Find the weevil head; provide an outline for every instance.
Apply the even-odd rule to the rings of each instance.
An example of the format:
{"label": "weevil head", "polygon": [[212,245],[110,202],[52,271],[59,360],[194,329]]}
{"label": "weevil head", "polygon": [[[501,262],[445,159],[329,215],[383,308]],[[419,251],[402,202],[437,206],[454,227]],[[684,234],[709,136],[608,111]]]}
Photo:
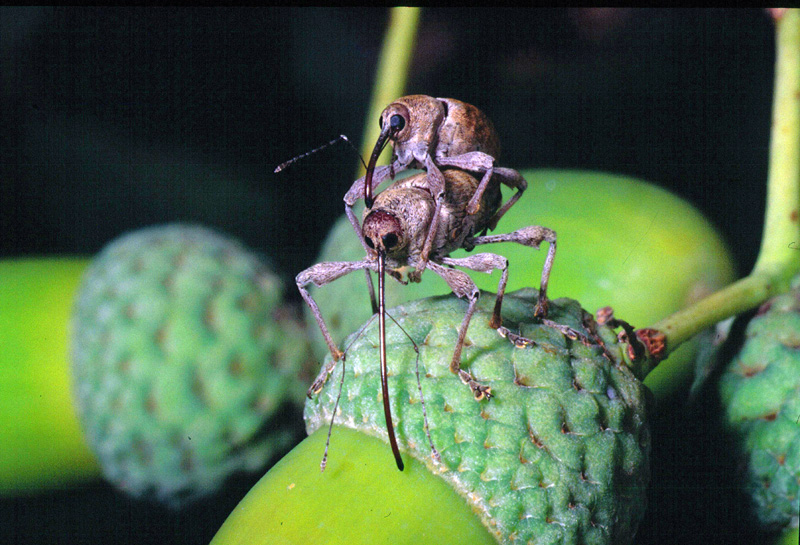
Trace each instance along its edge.
{"label": "weevil head", "polygon": [[400,222],[396,216],[384,210],[376,209],[368,214],[364,220],[362,228],[366,243],[369,248],[377,254],[382,251],[385,255],[390,256],[396,255],[404,249],[407,245],[405,234]]}
{"label": "weevil head", "polygon": [[398,99],[386,107],[382,113],[379,121],[383,133],[387,132],[387,139],[392,142],[397,159],[404,164],[410,163],[413,159],[423,161],[425,155],[435,149],[439,129],[446,116],[445,104],[436,98],[424,95],[409,95]]}
{"label": "weevil head", "polygon": [[396,159],[404,166],[409,166],[416,160],[420,166],[424,164],[425,156],[436,149],[438,130],[446,116],[446,106],[441,100],[425,95],[409,95],[398,99],[385,108],[379,119],[381,131],[372,152],[367,168],[365,180],[365,199],[368,209],[373,207],[372,183],[375,166],[382,151],[388,142],[392,142]]}

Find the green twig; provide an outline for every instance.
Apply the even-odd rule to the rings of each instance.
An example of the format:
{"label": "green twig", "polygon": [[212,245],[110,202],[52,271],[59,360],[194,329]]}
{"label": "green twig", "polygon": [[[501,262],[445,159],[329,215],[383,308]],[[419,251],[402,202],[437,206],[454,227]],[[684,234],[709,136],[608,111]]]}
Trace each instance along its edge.
{"label": "green twig", "polygon": [[692,306],[677,312],[652,326],[666,334],[668,353],[704,329],[719,321],[755,307],[774,295],[788,290],[791,278],[800,271],[800,224],[797,219],[800,205],[800,10],[790,9],[776,19],[776,50],[775,81],[765,224],[761,248],[755,267],[749,276],[734,283]]}
{"label": "green twig", "polygon": [[[391,9],[389,22],[380,57],[368,115],[363,133],[364,137],[362,141],[362,157],[369,157],[379,134],[379,128],[378,119],[383,109],[391,102],[402,95],[405,89],[417,34],[420,9],[409,7],[396,7]],[[360,167],[357,177],[364,175],[363,167]],[[388,146],[384,153],[389,153]]]}

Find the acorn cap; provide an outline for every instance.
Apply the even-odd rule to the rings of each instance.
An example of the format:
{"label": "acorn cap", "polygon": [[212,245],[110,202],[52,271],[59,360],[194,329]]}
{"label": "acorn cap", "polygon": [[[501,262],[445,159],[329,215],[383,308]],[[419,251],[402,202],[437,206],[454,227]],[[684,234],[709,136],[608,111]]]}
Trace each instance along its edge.
{"label": "acorn cap", "polygon": [[83,279],[74,307],[71,344],[73,392],[83,430],[103,469],[104,476],[117,487],[137,497],[151,498],[177,507],[216,491],[232,472],[257,470],[292,443],[294,433],[290,426],[281,426],[278,409],[286,402],[299,402],[304,386],[296,378],[299,367],[307,360],[307,346],[299,326],[281,312],[282,283],[257,256],[235,241],[201,226],[169,225],[145,229],[123,236],[109,244],[91,264]]}
{"label": "acorn cap", "polygon": [[[626,362],[623,348],[612,329],[595,324],[595,333],[587,327],[586,314],[577,302],[567,299],[552,300],[548,319],[573,328],[592,339],[588,346],[542,324],[533,318],[537,292],[527,289],[506,296],[503,306],[504,326],[535,342],[519,348],[488,326],[495,297],[484,292],[467,334],[461,365],[480,383],[491,387],[492,399],[476,402],[470,389],[448,368],[467,303],[450,295],[415,301],[388,311],[398,324],[387,318],[387,343],[390,401],[398,439],[403,457],[413,456],[454,488],[469,503],[492,534],[503,543],[630,543],[644,512],[649,474],[650,433],[646,424],[645,388]],[[387,438],[381,398],[377,320],[359,334],[351,335],[343,346],[347,347],[344,365],[340,362],[320,394],[306,403],[305,416],[308,434],[330,424],[344,368],[342,392],[334,422],[380,438]],[[416,352],[406,333],[419,348],[419,373],[432,442],[442,459],[435,461],[424,429],[422,404],[416,372]],[[328,456],[337,457],[335,434]],[[387,444],[386,457],[392,456]]]}
{"label": "acorn cap", "polygon": [[798,527],[800,508],[800,349],[800,277],[795,277],[792,291],[774,298],[765,304],[747,326],[744,345],[725,371],[719,384],[722,401],[725,407],[727,428],[736,437],[743,468],[743,485],[752,500],[753,510],[759,521],[768,529]]}

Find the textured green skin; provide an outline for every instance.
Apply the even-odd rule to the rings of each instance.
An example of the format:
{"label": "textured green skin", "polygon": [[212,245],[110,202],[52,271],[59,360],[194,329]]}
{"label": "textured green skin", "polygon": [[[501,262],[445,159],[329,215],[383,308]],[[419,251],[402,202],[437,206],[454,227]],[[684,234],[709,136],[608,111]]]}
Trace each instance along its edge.
{"label": "textured green skin", "polygon": [[78,293],[73,317],[72,352],[73,392],[84,432],[108,480],[134,496],[149,497],[176,507],[217,490],[226,477],[237,470],[257,470],[290,442],[292,433],[266,425],[283,401],[299,398],[294,369],[305,357],[300,335],[289,323],[279,323],[271,316],[281,302],[281,284],[256,256],[236,242],[204,228],[176,225],[146,229],[124,236],[108,245],[87,270]]}
{"label": "textured green skin", "polygon": [[[478,402],[448,367],[466,302],[451,296],[416,301],[389,311],[420,348],[420,374],[432,439],[442,458],[442,464],[434,464],[425,434],[412,345],[399,328],[388,319],[387,340],[390,397],[398,440],[406,458],[410,454],[452,485],[469,503],[501,543],[556,543],[629,544],[645,509],[650,439],[645,419],[645,388],[624,363],[613,332],[601,327],[601,335],[617,363],[612,364],[598,349],[567,340],[555,330],[531,323],[536,298],[532,289],[505,297],[503,324],[540,344],[518,349],[487,326],[494,298],[485,293],[468,331],[462,362],[478,381],[492,387],[492,400]],[[344,385],[335,422],[386,439],[380,388],[377,326],[375,322],[347,349]],[[329,425],[341,378],[340,364],[320,394],[305,404],[306,429],[310,433]],[[551,302],[551,319],[583,331],[580,308],[573,300],[561,299]],[[334,438],[329,457],[337,457]],[[387,445],[385,457],[392,457]]]}
{"label": "textured green skin", "polygon": [[[582,171],[529,170],[521,172],[529,183],[528,190],[500,221],[494,233],[507,233],[529,225],[543,225],[558,233],[558,250],[552,270],[548,292],[551,297],[572,297],[592,312],[603,306],[611,306],[622,317],[637,327],[645,327],[730,283],[734,278],[733,260],[723,241],[706,219],[689,204],[664,189],[633,178],[605,173]],[[312,287],[311,292],[329,326],[335,342],[340,342],[369,318],[370,306],[363,272],[348,275],[320,288]],[[472,253],[493,252],[509,259],[508,291],[538,286],[547,245],[538,250],[511,243],[478,246]],[[687,382],[692,366],[684,363],[693,358],[698,344],[689,340],[647,376],[647,385],[659,396],[665,396]],[[346,218],[342,217],[329,234],[317,262],[364,260],[365,253]],[[386,297],[388,307],[425,297],[451,293],[446,283],[434,273],[426,271],[420,283],[403,286],[387,278]],[[311,315],[306,315],[316,357],[322,359],[327,353],[327,348]],[[500,273],[489,275],[472,272],[471,276],[480,289],[496,292]],[[464,257],[470,254],[459,249],[451,257]],[[512,194],[504,188],[504,200]]]}
{"label": "textured green skin", "polygon": [[726,408],[726,421],[729,429],[736,434],[745,464],[745,486],[751,496],[756,516],[767,527],[797,527],[800,510],[800,351],[800,280],[795,279],[793,291],[772,299],[747,326],[746,340],[740,352],[725,371],[720,383],[721,398]]}

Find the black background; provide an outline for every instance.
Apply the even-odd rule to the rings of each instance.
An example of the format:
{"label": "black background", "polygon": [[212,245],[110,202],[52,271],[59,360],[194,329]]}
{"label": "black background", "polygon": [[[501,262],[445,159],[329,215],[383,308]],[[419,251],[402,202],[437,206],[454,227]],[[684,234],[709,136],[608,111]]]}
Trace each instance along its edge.
{"label": "black background", "polygon": [[[218,228],[268,256],[287,280],[312,263],[330,225],[343,211],[341,198],[354,177],[355,157],[343,147],[321,153],[276,176],[274,166],[341,133],[360,139],[388,13],[386,9],[50,8],[0,8],[0,256],[92,254],[121,233],[144,226],[186,220]],[[761,10],[516,10],[424,9],[407,92],[458,98],[478,106],[491,117],[501,136],[504,166],[595,169],[640,177],[668,188],[697,205],[724,235],[745,275],[753,265],[760,241],[768,151],[774,55],[772,20]],[[654,422],[654,467],[649,510],[636,543],[737,543],[758,540],[737,500],[725,444],[712,437],[711,402],[688,407],[682,401],[659,413]],[[257,477],[238,477],[225,492],[179,513],[123,497],[104,484],[21,499],[0,499],[0,543],[206,543]]]}

